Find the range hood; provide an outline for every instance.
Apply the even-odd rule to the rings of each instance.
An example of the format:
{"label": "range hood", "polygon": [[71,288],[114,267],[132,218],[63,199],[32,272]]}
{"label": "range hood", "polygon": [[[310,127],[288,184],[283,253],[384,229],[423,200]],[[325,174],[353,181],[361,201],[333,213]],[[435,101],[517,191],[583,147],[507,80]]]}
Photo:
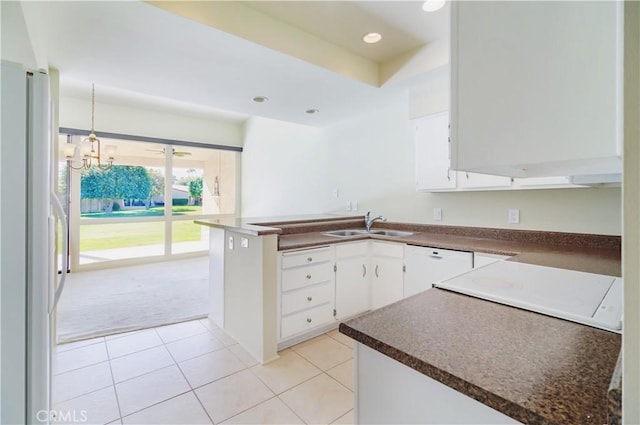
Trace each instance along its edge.
{"label": "range hood", "polygon": [[[469,167],[469,169],[456,169],[456,171],[470,172],[516,178],[545,177],[576,176],[580,178],[591,176],[611,176],[622,173],[622,158],[617,156],[612,157],[546,162],[514,164],[506,164],[502,165],[498,164],[482,167]],[[593,179],[597,180],[602,177],[596,177]],[[586,183],[574,183],[577,184],[588,184]]]}

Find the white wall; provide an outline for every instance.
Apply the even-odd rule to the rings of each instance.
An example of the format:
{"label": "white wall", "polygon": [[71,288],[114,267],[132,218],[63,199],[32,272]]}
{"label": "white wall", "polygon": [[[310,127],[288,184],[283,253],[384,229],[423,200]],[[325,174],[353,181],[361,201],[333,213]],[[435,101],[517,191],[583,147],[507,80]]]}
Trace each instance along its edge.
{"label": "white wall", "polygon": [[246,123],[244,149],[241,155],[241,193],[242,216],[247,217],[292,215],[293,214],[312,214],[326,211],[330,198],[327,182],[327,175],[332,171],[327,168],[328,145],[321,129],[269,119],[253,117]]}
{"label": "white wall", "polygon": [[23,13],[20,2],[14,1],[0,1],[1,27],[1,45],[0,50],[2,59],[22,64],[31,69],[37,69],[37,64],[32,44],[30,40]]}
{"label": "white wall", "polygon": [[[335,126],[328,131],[330,181],[331,187],[339,187],[341,196],[340,212],[347,200],[358,200],[359,212],[371,210],[376,214],[382,214],[391,220],[453,225],[610,234],[621,235],[621,193],[619,188],[597,189],[582,188],[578,189],[528,190],[510,191],[438,193],[415,193],[415,165],[412,129],[406,102],[399,101],[396,105],[389,105],[375,114]],[[509,225],[507,221],[507,211],[510,207],[521,209],[521,224]],[[437,222],[432,220],[432,211],[435,206],[443,209],[443,221]],[[432,104],[428,112],[434,112]]]}
{"label": "white wall", "polygon": [[[321,130],[264,119],[253,119],[248,127],[242,161],[242,216],[249,217],[330,212],[363,215],[367,210],[387,216],[388,220],[438,224],[621,235],[621,192],[619,188],[594,188],[444,193],[416,193],[415,188],[415,165],[413,139],[407,98],[381,108],[377,112]],[[520,208],[521,224],[512,226],[506,222],[508,208]],[[443,208],[443,221],[432,221],[433,207]],[[346,201],[358,202],[358,211],[346,212]],[[438,102],[422,102],[431,113]],[[336,187],[339,198],[332,197]]]}
{"label": "white wall", "polygon": [[[203,114],[197,115],[183,111],[178,107],[164,110],[139,107],[120,104],[101,102],[99,88],[96,88],[95,125],[96,131],[118,133],[130,135],[153,137],[184,141],[234,146],[242,146],[243,136],[243,123],[235,121],[228,121]],[[60,112],[59,121],[61,127],[75,128],[89,130],[91,122],[91,97],[81,98],[65,96],[62,91],[60,101]]]}

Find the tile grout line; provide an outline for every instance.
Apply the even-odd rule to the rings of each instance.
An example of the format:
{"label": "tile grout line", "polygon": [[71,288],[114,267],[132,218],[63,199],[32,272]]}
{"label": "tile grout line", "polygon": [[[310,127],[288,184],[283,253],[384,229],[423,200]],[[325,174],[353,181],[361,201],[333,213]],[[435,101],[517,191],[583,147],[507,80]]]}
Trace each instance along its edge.
{"label": "tile grout line", "polygon": [[[170,356],[174,362],[180,372],[191,390],[188,392],[192,392],[194,396],[202,408],[207,417],[211,422],[211,424],[215,424],[214,420],[210,415],[203,403],[198,396],[190,381],[187,378],[179,364],[165,343],[164,345],[166,350],[168,351]],[[206,353],[202,355],[210,354]],[[193,358],[200,357],[198,356]]]}
{"label": "tile grout line", "polygon": [[111,357],[109,352],[109,348],[107,344],[105,339],[105,341],[104,341],[108,359],[110,372],[112,381],[112,385],[116,400],[116,402],[118,410],[118,419],[119,419],[121,423],[123,423],[122,418],[122,411],[120,406],[120,402],[118,392],[116,386],[115,379],[111,362]]}

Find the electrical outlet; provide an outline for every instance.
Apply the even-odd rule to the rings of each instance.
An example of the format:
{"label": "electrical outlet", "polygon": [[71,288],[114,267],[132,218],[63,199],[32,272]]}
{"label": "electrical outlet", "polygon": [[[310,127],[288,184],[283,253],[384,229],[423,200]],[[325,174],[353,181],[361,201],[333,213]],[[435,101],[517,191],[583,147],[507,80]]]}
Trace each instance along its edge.
{"label": "electrical outlet", "polygon": [[439,208],[433,208],[433,220],[437,221],[441,221],[442,219],[442,209],[438,207]]}
{"label": "electrical outlet", "polygon": [[339,196],[339,190],[336,186],[336,188],[334,188],[332,194],[333,192],[333,197],[338,198]]}
{"label": "electrical outlet", "polygon": [[346,204],[346,211],[350,211],[352,210],[351,201],[347,201]]}
{"label": "electrical outlet", "polygon": [[509,209],[508,212],[508,223],[513,224],[519,224],[520,222],[520,213],[519,209]]}
{"label": "electrical outlet", "polygon": [[358,209],[358,201],[356,200],[352,202],[352,209],[353,211],[357,211]]}
{"label": "electrical outlet", "polygon": [[242,237],[241,240],[241,247],[244,248],[248,248],[249,246],[249,242],[248,238]]}

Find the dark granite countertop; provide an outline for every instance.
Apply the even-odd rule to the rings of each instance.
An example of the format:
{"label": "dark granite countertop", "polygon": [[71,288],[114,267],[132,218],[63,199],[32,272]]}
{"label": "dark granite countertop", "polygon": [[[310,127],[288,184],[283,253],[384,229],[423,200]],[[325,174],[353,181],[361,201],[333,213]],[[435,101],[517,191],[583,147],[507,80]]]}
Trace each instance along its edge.
{"label": "dark granite countertop", "polygon": [[621,336],[618,334],[434,288],[340,325],[340,332],[410,367],[523,423],[534,424],[607,424],[608,406],[607,394],[621,346]]}
{"label": "dark granite countertop", "polygon": [[[329,236],[324,234],[328,229],[321,225],[313,225],[301,226],[293,232],[284,226],[278,240],[278,250],[310,248],[323,245],[371,239],[444,249],[506,255],[511,256],[509,261],[513,261],[621,277],[621,252],[619,236],[573,234],[550,232],[458,227],[452,226],[409,225],[398,223],[385,223],[375,228],[389,228],[413,231],[413,235],[401,237],[393,237],[369,234],[346,237]],[[340,228],[357,228],[357,222],[345,220]]]}
{"label": "dark granite countertop", "polygon": [[338,216],[327,214],[321,214],[317,215],[290,216],[280,217],[264,217],[254,218],[224,217],[213,219],[208,219],[194,220],[195,224],[251,235],[258,236],[282,233],[282,227],[291,226],[298,226],[302,225],[307,226],[311,223],[332,223],[337,226],[347,221],[353,221],[354,216]]}

